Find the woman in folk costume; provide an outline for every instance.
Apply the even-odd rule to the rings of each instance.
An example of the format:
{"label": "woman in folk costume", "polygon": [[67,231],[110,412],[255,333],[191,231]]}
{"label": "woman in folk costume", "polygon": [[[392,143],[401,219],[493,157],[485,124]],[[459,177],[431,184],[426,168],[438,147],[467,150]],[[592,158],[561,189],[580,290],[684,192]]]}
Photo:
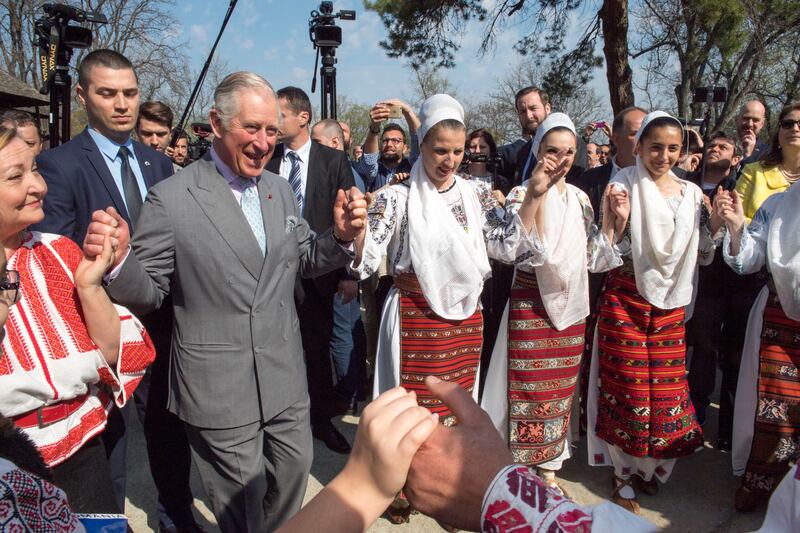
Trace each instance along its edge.
{"label": "woman in folk costume", "polygon": [[636,136],[636,164],[619,172],[612,181],[612,187],[627,191],[630,199],[630,214],[625,234],[617,246],[623,256],[624,264],[609,273],[600,299],[598,323],[594,338],[587,403],[588,451],[590,465],[613,465],[613,501],[635,513],[640,509],[632,483],[635,475],[641,490],[653,496],[659,490],[657,481],[666,482],[678,457],[690,454],[703,446],[702,434],[691,403],[685,373],[685,308],[691,304],[698,263],[705,265],[713,261],[714,243],[708,226],[708,214],[700,187],[676,177],[671,170],[680,155],[684,129],[678,120],[660,110],[646,116]]}
{"label": "woman in folk costume", "polygon": [[[760,503],[767,500],[791,466],[800,458],[800,287],[800,184],[794,183],[785,192],[775,194],[766,199],[747,225],[742,203],[737,194],[727,193],[716,201],[716,208],[725,219],[728,230],[723,249],[725,261],[739,274],[748,274],[760,271],[765,265],[770,279],[756,299],[749,316],[736,395],[732,452],[734,474],[744,476],[735,497],[735,507],[742,512],[752,510]],[[800,122],[795,121],[782,142],[800,145]]]}
{"label": "woman in folk costume", "polygon": [[[580,369],[584,342],[585,318],[589,313],[588,271],[601,272],[622,265],[622,260],[611,245],[615,228],[610,224],[615,219],[621,221],[620,232],[624,227],[624,220],[605,214],[602,234],[596,227],[591,203],[585,193],[565,181],[576,154],[576,134],[573,122],[564,113],[551,113],[537,129],[532,146],[538,162],[530,178],[510,192],[506,206],[509,214],[517,214],[529,189],[544,198],[536,217],[536,227],[544,246],[542,253],[516,265],[510,299],[504,313],[485,383],[482,406],[490,415],[498,430],[508,443],[515,461],[538,466],[539,475],[563,494],[555,479],[555,473],[570,455],[567,439],[573,396]],[[628,200],[624,193],[615,191],[611,197],[622,204]]]}
{"label": "woman in folk costume", "polygon": [[457,421],[445,405],[430,394],[422,382],[426,375],[434,375],[443,380],[455,382],[475,396],[478,390],[477,377],[482,344],[483,322],[479,304],[483,283],[490,273],[488,256],[507,262],[541,253],[541,243],[533,235],[532,197],[515,216],[510,216],[500,207],[487,186],[476,180],[465,180],[455,174],[463,158],[466,134],[462,106],[450,96],[440,94],[428,98],[421,107],[419,132],[421,156],[414,165],[408,180],[378,190],[368,211],[368,223],[361,254],[352,268],[364,280],[377,269],[383,255],[387,254],[389,271],[394,278],[394,285],[385,302],[380,326],[374,385],[375,396],[399,384],[416,393],[419,403],[439,415],[442,424],[451,425]]}
{"label": "woman in folk costume", "polygon": [[99,437],[106,426],[108,414],[114,405],[124,407],[155,357],[154,347],[142,325],[127,309],[113,304],[102,286],[103,275],[113,262],[115,240],[107,238],[101,255],[90,259],[67,237],[30,231],[28,227],[43,220],[47,186],[36,167],[33,152],[15,130],[0,126],[0,239],[8,258],[0,272],[0,313],[9,313],[4,330],[0,329],[0,413],[12,420],[36,445],[48,467],[52,469],[54,481],[67,495],[74,511],[88,513],[119,513],[112,491],[113,486],[104,448]]}

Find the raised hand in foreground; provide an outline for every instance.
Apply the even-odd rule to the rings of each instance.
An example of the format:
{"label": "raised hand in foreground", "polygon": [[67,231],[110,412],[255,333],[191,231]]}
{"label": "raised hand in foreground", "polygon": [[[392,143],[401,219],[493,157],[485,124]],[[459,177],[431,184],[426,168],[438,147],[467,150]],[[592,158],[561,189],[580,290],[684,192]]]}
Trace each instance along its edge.
{"label": "raised hand in foreground", "polygon": [[438,417],[416,403],[416,395],[397,387],[382,394],[365,408],[361,417],[353,449],[345,467],[322,491],[285,525],[278,530],[282,533],[319,531],[321,527],[325,530],[339,532],[363,531],[381,515],[404,485],[411,460],[418,448],[438,426]]}
{"label": "raised hand in foreground", "polygon": [[411,464],[405,494],[415,509],[453,527],[474,531],[480,530],[481,507],[485,493],[491,481],[502,468],[514,462],[506,444],[493,425],[487,413],[476,404],[470,394],[456,384],[444,382],[430,375],[426,380],[426,385],[434,395],[448,405],[458,419],[458,424],[452,427],[439,426],[419,450]]}

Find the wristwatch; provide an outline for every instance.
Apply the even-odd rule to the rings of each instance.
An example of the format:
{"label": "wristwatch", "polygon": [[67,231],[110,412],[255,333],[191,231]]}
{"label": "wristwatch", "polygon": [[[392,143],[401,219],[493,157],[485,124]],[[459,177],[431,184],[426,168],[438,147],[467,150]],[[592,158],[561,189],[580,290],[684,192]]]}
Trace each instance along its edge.
{"label": "wristwatch", "polygon": [[380,127],[379,125],[371,124],[369,127],[370,134],[371,133],[377,135],[380,131]]}

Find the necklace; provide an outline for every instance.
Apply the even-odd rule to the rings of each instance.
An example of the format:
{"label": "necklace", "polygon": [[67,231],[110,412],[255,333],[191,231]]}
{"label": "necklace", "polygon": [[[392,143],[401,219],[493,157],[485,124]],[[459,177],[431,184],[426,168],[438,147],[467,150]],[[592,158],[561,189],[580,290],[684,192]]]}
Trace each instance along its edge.
{"label": "necklace", "polygon": [[445,189],[437,191],[439,192],[439,194],[443,194],[448,192],[454,188],[456,184],[455,180],[453,180],[453,181],[450,186],[449,186]]}
{"label": "necklace", "polygon": [[794,173],[790,172],[784,168],[782,166],[781,168],[781,172],[784,176],[787,182],[792,183],[797,182],[800,177],[800,172]]}

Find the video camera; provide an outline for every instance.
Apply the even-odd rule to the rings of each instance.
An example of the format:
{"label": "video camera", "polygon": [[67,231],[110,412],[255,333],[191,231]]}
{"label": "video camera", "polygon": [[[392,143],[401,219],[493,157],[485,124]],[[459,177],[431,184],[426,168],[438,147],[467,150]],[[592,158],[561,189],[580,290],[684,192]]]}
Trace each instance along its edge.
{"label": "video camera", "polygon": [[319,11],[315,10],[311,12],[309,22],[309,37],[317,52],[314,69],[315,73],[312,82],[311,91],[315,93],[316,83],[316,71],[320,56],[322,56],[322,65],[319,73],[322,80],[321,103],[321,119],[331,118],[336,119],[336,70],[335,65],[337,61],[335,54],[336,48],[342,44],[342,28],[334,24],[335,19],[348,20],[356,20],[356,12],[352,10],[341,10],[334,14],[332,1],[321,1]]}
{"label": "video camera", "polygon": [[309,22],[309,37],[315,47],[339,47],[342,43],[342,29],[334,23],[335,19],[348,20],[356,20],[356,12],[353,10],[341,10],[335,14],[333,12],[333,1],[322,1],[318,11],[312,11]]}
{"label": "video camera", "polygon": [[107,23],[107,18],[101,13],[84,10],[70,5],[47,3],[42,5],[45,15],[35,21],[35,32],[38,38],[39,56],[39,61],[42,77],[42,86],[39,93],[45,94],[49,93],[53,84],[61,86],[67,84],[67,80],[64,75],[68,70],[69,63],[74,49],[81,49],[90,48],[92,44],[92,33],[91,29],[69,23],[73,21],[81,24],[86,22],[103,24]]}
{"label": "video camera", "polygon": [[90,48],[92,44],[92,29],[69,23],[73,22],[106,24],[107,20],[103,14],[68,5],[53,3],[42,4],[43,16],[35,20],[34,29],[37,39],[39,64],[42,82],[40,94],[50,94],[49,133],[49,144],[51,148],[58,146],[62,139],[68,139],[70,134],[71,77],[69,67],[74,49]]}
{"label": "video camera", "polygon": [[487,163],[487,166],[491,169],[493,165],[497,166],[501,165],[503,160],[501,156],[497,153],[490,155],[474,152],[466,151],[464,157],[464,163]]}
{"label": "video camera", "polygon": [[195,161],[201,159],[211,146],[211,142],[209,138],[213,132],[210,125],[206,123],[195,122],[191,124],[192,131],[195,136],[194,140],[188,142],[188,157],[191,161]]}

